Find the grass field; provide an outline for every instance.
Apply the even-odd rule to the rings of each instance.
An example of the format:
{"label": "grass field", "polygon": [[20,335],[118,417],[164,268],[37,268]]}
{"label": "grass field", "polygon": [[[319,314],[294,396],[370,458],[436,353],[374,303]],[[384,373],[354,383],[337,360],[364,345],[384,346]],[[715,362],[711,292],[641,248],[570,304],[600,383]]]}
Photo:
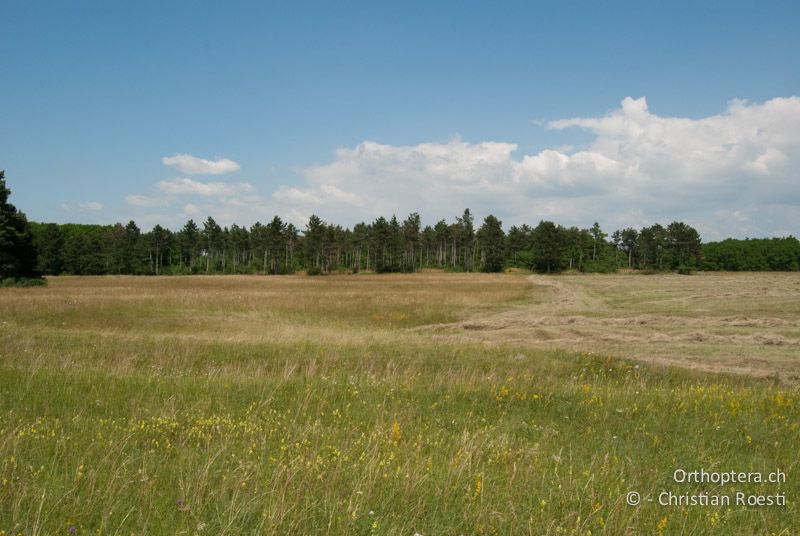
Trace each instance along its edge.
{"label": "grass field", "polygon": [[[796,274],[546,276],[433,274],[296,277],[53,277],[46,288],[0,289],[0,536],[67,534],[423,534],[795,534],[800,524],[798,500],[800,279]],[[661,506],[657,499],[662,490],[682,494],[785,494],[787,506]],[[786,482],[719,485],[674,483],[674,470],[786,472]],[[626,505],[629,491],[641,493],[642,505]]]}
{"label": "grass field", "polygon": [[776,377],[785,382],[800,384],[800,275],[793,273],[701,273],[692,277],[666,274],[652,275],[584,275],[549,277],[532,275],[528,281],[536,287],[533,300],[491,314],[477,313],[459,322],[424,328],[473,340],[521,344],[529,347],[556,348],[601,352],[651,363],[667,364],[713,372],[730,372],[762,377]]}

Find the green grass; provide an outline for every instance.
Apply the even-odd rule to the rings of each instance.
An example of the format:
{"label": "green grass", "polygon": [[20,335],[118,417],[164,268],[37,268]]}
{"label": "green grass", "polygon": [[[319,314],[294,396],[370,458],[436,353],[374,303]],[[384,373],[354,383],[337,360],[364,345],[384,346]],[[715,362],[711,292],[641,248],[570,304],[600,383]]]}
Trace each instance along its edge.
{"label": "green grass", "polygon": [[[258,278],[182,280],[115,278],[52,281],[48,288],[0,293],[0,425],[0,531],[10,534],[114,534],[654,534],[793,534],[800,521],[796,503],[800,408],[796,388],[762,380],[653,367],[602,355],[439,340],[402,328],[461,316],[478,302],[491,309],[520,300],[521,279],[454,275],[467,290],[459,291],[438,277],[422,276],[410,287],[402,276],[387,277],[368,300],[355,300],[343,308],[340,297],[373,278],[323,278],[309,289],[302,277],[261,291],[274,297],[260,304],[257,288],[225,300],[219,290],[252,286]],[[787,493],[787,507],[664,507],[647,501],[635,508],[624,503],[631,489],[653,499],[661,490],[714,492],[712,485],[675,484],[671,474],[677,468],[768,472],[779,468],[787,473],[787,483],[730,485],[724,492]],[[428,309],[419,322],[408,320],[418,308]],[[93,286],[107,291],[87,296]],[[298,288],[306,301],[296,304]],[[114,294],[125,283],[133,288]]]}

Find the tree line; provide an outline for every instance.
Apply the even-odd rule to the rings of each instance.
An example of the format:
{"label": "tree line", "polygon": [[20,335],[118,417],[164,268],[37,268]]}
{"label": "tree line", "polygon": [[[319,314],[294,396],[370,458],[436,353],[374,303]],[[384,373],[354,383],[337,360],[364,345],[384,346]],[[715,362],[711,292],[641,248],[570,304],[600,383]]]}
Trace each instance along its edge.
{"label": "tree line", "polygon": [[111,225],[65,224],[30,222],[8,202],[9,192],[0,173],[0,279],[36,274],[53,275],[156,274],[287,274],[304,271],[311,275],[334,272],[413,272],[428,268],[462,271],[498,272],[511,267],[550,273],[572,270],[583,272],[612,272],[622,268],[651,271],[736,270],[799,270],[800,244],[795,238],[751,240],[732,240],[702,244],[698,232],[686,223],[655,224],[641,229],[627,228],[606,234],[597,222],[589,229],[562,226],[550,221],[541,221],[535,226],[511,226],[506,233],[500,220],[489,214],[478,226],[469,208],[451,222],[444,220],[425,226],[416,212],[403,219],[381,217],[346,228],[312,215],[302,230],[276,216],[265,224],[220,226],[211,216],[199,224],[190,218],[178,232],[156,225],[146,233],[133,221]]}
{"label": "tree line", "polygon": [[730,239],[704,244],[702,252],[703,256],[701,266],[702,270],[747,271],[797,271],[800,267],[800,241],[792,236],[783,238],[734,240]]}
{"label": "tree line", "polygon": [[[491,214],[477,226],[470,210],[466,210],[452,222],[441,220],[434,225],[423,226],[419,214],[413,213],[404,219],[379,217],[370,223],[359,223],[350,228],[324,221],[314,214],[302,230],[276,216],[266,224],[220,226],[211,216],[199,224],[192,219],[175,232],[158,225],[144,233],[135,222],[100,225],[29,223],[37,255],[37,269],[45,275],[68,274],[196,274],[249,273],[286,274],[304,270],[311,275],[341,271],[354,272],[413,272],[428,268],[462,271],[497,272],[514,267],[552,273],[570,270],[585,272],[610,272],[623,268],[658,271],[732,268],[705,261],[705,250],[715,244],[702,245],[697,231],[685,223],[673,222],[665,227],[658,224],[638,230],[630,228],[606,234],[596,222],[590,229],[563,226],[544,220],[535,226],[513,226],[505,233],[501,221]],[[768,264],[764,269],[781,269]]]}

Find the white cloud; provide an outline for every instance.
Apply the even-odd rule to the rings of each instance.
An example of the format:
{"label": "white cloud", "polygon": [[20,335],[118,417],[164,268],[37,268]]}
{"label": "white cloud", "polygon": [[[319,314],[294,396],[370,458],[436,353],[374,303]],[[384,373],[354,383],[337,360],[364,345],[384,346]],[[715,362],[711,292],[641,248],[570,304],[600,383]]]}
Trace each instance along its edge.
{"label": "white cloud", "polygon": [[322,184],[314,189],[302,189],[291,187],[281,187],[273,193],[273,197],[278,201],[293,203],[298,203],[317,206],[323,206],[329,203],[333,202],[356,207],[360,207],[364,205],[364,201],[359,195],[344,191],[332,184]]}
{"label": "white cloud", "polygon": [[[776,191],[763,192],[764,182],[773,183],[770,177],[777,178],[796,168],[800,151],[800,135],[796,127],[800,118],[800,98],[775,98],[762,104],[750,105],[742,101],[733,101],[725,113],[697,120],[681,118],[661,117],[650,113],[645,98],[624,100],[620,109],[600,118],[578,118],[549,122],[549,128],[560,129],[578,127],[594,133],[596,138],[591,147],[592,152],[604,155],[624,165],[629,176],[650,187],[659,186],[658,191],[677,191],[688,185],[719,191],[733,185],[747,185],[749,190],[758,190],[759,195],[776,195]],[[726,192],[740,194],[739,189]]]}
{"label": "white cloud", "polygon": [[124,200],[126,204],[139,207],[165,207],[170,205],[170,202],[164,198],[152,197],[135,194],[124,197]]}
{"label": "white cloud", "polygon": [[[280,185],[262,197],[250,183],[202,182],[187,178],[168,179],[156,185],[167,197],[200,196],[204,203],[185,205],[180,217],[192,214],[213,215],[220,223],[266,221],[276,213],[302,227],[313,212],[327,221],[348,225],[377,217],[419,211],[427,224],[446,217],[450,221],[467,206],[479,217],[493,212],[508,226],[521,223],[535,224],[545,218],[567,225],[589,226],[596,220],[607,230],[681,220],[696,226],[707,240],[730,236],[766,236],[797,232],[797,217],[800,201],[800,97],[787,97],[756,103],[733,101],[723,113],[698,119],[660,116],[651,112],[645,99],[625,98],[619,108],[599,117],[561,119],[543,124],[548,130],[581,129],[594,136],[589,145],[576,150],[571,144],[530,154],[517,154],[517,144],[490,140],[474,144],[460,139],[403,146],[365,141],[352,148],[338,148],[332,161],[300,170],[301,183]],[[144,206],[144,196],[131,196],[130,205]]]}
{"label": "white cloud", "polygon": [[78,209],[85,211],[98,211],[104,208],[103,204],[95,201],[92,201],[79,204]]}
{"label": "white cloud", "polygon": [[244,182],[229,183],[223,182],[202,182],[187,178],[174,178],[160,181],[157,185],[159,189],[168,194],[181,195],[218,196],[234,195],[242,193],[250,193],[256,190],[251,184]]}
{"label": "white cloud", "polygon": [[162,158],[162,163],[167,166],[175,167],[183,173],[194,174],[224,174],[239,171],[240,167],[238,163],[226,158],[214,160],[210,160],[199,158],[189,154],[176,154],[172,156]]}
{"label": "white cloud", "polygon": [[99,211],[104,209],[105,207],[102,203],[95,201],[88,201],[90,202],[76,203],[78,204],[68,203],[63,203],[59,206],[62,210],[72,212],[78,211],[79,212],[94,212]]}
{"label": "white cloud", "polygon": [[187,204],[183,206],[183,214],[188,215],[196,215],[200,213],[200,209],[197,205],[190,203]]}
{"label": "white cloud", "polygon": [[338,149],[332,163],[312,166],[303,171],[307,185],[279,187],[272,198],[302,214],[316,212],[326,219],[347,223],[395,213],[401,216],[416,210],[431,219],[456,216],[467,205],[477,214],[495,213],[509,224],[551,219],[564,224],[590,225],[596,220],[609,229],[682,219],[705,230],[706,235],[726,234],[726,215],[749,214],[747,227],[739,219],[731,231],[767,235],[795,226],[800,196],[800,98],[775,98],[759,105],[734,100],[723,114],[697,119],[659,116],[651,113],[645,99],[624,98],[620,108],[600,117],[564,119],[547,123],[549,129],[579,128],[593,133],[594,139],[586,149],[575,151],[570,145],[516,157],[516,144],[499,142],[470,143],[457,139],[444,143],[427,143],[411,146],[395,146],[366,141],[353,148]]}

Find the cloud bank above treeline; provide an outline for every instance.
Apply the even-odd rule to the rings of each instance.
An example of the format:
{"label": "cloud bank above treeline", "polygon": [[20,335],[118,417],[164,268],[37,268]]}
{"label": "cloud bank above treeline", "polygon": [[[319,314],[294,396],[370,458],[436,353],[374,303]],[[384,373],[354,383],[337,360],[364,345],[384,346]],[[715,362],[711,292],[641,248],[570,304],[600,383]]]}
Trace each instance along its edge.
{"label": "cloud bank above treeline", "polygon": [[[650,112],[645,98],[625,98],[619,108],[599,117],[560,119],[542,125],[551,130],[580,129],[593,135],[592,141],[581,149],[566,147],[519,155],[516,143],[496,141],[471,142],[460,139],[403,146],[364,141],[356,146],[337,149],[331,162],[301,168],[298,180],[263,191],[256,181],[206,181],[178,176],[156,182],[149,193],[132,193],[126,199],[135,219],[176,226],[189,217],[212,215],[219,221],[246,224],[277,214],[302,226],[312,213],[345,226],[381,215],[419,212],[427,222],[448,218],[469,206],[477,216],[493,213],[509,225],[546,219],[567,225],[588,226],[599,220],[607,228],[637,227],[652,221],[684,220],[698,228],[705,239],[796,234],[800,183],[800,97],[775,98],[760,104],[733,100],[722,114],[696,119],[660,116]],[[210,160],[179,153],[162,161],[186,174],[225,174],[239,171],[239,164],[226,158]]]}

